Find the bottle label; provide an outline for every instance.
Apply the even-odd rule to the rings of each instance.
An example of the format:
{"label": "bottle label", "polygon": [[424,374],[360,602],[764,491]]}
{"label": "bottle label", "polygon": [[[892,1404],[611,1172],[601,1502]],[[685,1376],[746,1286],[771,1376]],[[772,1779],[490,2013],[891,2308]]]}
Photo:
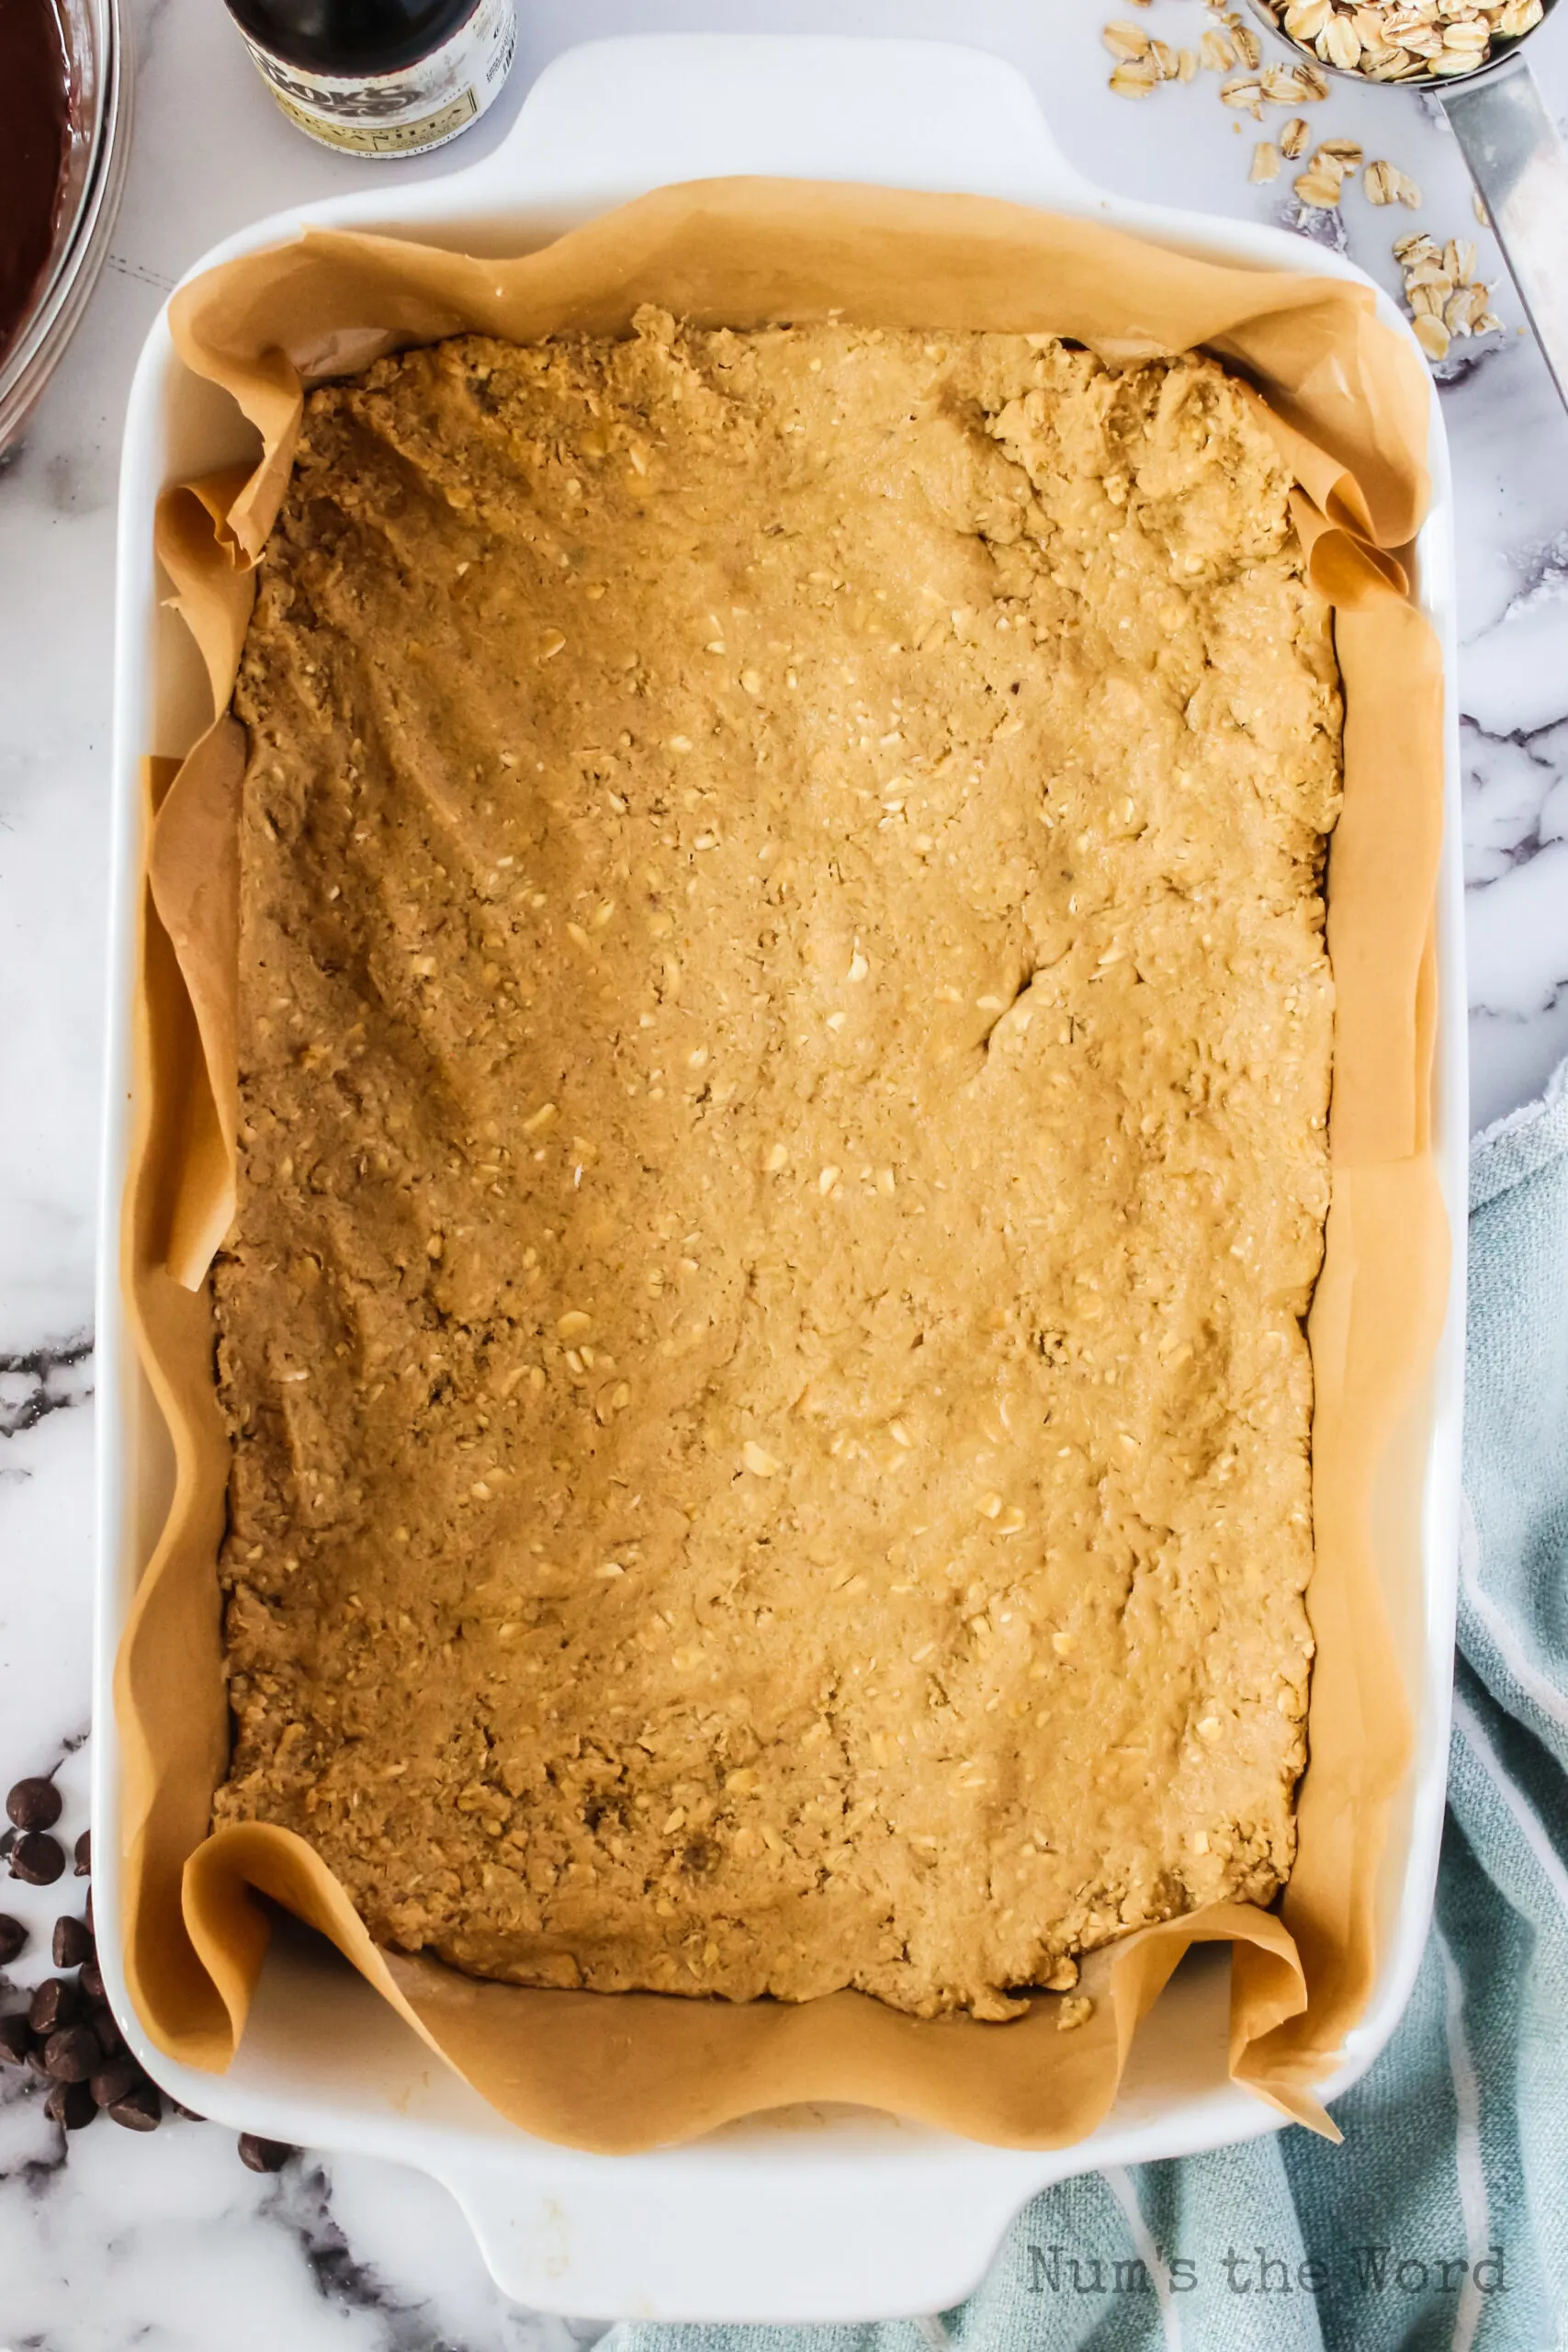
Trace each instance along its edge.
{"label": "bottle label", "polygon": [[341,151],[372,157],[405,155],[430,151],[455,137],[487,109],[501,89],[512,62],[515,41],[515,0],[480,0],[471,15],[446,41],[415,64],[386,74],[345,78],[318,74],[289,64],[244,36],[250,54],[283,113],[309,136]]}

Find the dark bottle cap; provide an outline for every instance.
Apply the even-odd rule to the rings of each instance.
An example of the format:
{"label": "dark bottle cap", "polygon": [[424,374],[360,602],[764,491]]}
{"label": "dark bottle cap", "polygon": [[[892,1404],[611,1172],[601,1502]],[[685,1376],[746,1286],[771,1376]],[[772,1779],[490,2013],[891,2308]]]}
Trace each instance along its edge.
{"label": "dark bottle cap", "polygon": [[284,62],[312,73],[348,79],[393,73],[417,63],[452,37],[475,12],[479,0],[227,0],[232,17],[250,39]]}

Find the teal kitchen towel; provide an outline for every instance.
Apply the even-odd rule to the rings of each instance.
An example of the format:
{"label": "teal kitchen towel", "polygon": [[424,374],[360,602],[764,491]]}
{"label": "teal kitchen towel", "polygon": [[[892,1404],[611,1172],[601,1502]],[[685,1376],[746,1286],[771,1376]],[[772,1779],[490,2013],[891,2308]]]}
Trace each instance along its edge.
{"label": "teal kitchen towel", "polygon": [[1542,1100],[1478,1139],[1472,1157],[1468,1350],[1458,1666],[1448,1812],[1433,1927],[1409,2008],[1382,2058],[1333,2110],[1345,2140],[1336,2148],[1295,2127],[1205,2157],[1087,2175],[1043,2193],[1024,2209],[984,2284],[961,2309],[921,2322],[796,2329],[624,2324],[604,2352],[924,2352],[942,2344],[997,2352],[1568,2352],[1568,1063]]}

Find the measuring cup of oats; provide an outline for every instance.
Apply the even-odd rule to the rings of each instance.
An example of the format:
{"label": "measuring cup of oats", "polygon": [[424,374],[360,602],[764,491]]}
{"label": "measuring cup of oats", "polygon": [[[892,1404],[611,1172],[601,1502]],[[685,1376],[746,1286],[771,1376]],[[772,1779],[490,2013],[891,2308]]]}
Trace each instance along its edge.
{"label": "measuring cup of oats", "polygon": [[1250,0],[1255,13],[1318,66],[1340,75],[1427,91],[1438,100],[1456,135],[1560,395],[1568,406],[1568,156],[1522,49],[1556,0]]}

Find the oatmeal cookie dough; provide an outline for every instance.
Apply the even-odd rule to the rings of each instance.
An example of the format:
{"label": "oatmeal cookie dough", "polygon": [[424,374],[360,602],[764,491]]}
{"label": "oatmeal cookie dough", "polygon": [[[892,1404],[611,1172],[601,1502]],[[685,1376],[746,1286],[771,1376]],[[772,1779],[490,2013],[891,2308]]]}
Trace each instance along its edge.
{"label": "oatmeal cookie dough", "polygon": [[1269,1901],[1290,1871],[1310,1657],[1309,1360],[1301,1325],[1321,1256],[1332,1005],[1319,883],[1338,792],[1339,707],[1328,613],[1304,582],[1281,463],[1244,393],[1195,356],[1118,372],[1051,339],[812,329],[696,333],[650,311],[629,337],[515,348],[471,336],[405,354],[310,396],[294,481],[267,552],[234,704],[250,734],[243,842],[241,1205],[215,1281],[233,1465],[222,1571],[235,1747],[217,1819],[275,1821],[314,1843],[382,1942],[523,1984],[798,1999],[856,1985],[909,2011],[1006,2015],[1015,1987],[1070,1984],[1078,1952],[1217,1896]]}

